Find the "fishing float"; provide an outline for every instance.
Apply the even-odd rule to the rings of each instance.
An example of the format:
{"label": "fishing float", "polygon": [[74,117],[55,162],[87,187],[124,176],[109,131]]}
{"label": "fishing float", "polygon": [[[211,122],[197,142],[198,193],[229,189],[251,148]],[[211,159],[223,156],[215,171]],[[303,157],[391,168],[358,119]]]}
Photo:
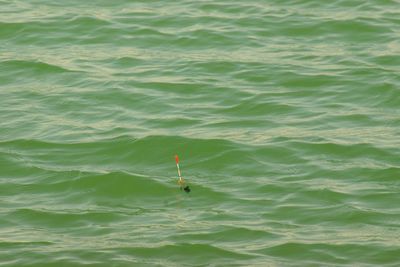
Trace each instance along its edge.
{"label": "fishing float", "polygon": [[178,177],[179,177],[178,183],[180,187],[181,191],[182,189],[186,192],[189,193],[191,190],[187,184],[186,186],[186,183],[184,179],[182,177],[179,165],[179,159],[178,155],[175,155],[175,159],[178,173]]}

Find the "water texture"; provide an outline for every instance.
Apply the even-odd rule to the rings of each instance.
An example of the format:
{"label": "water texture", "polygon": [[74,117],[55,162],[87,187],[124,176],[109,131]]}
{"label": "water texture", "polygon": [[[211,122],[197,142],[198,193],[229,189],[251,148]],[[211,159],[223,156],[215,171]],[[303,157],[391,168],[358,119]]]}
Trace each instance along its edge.
{"label": "water texture", "polygon": [[[98,1],[1,0],[0,8],[0,266],[367,266],[400,266],[400,0],[273,1],[252,0],[246,1],[126,1]],[[179,190],[174,154],[180,155],[182,173],[192,190],[189,194]]]}

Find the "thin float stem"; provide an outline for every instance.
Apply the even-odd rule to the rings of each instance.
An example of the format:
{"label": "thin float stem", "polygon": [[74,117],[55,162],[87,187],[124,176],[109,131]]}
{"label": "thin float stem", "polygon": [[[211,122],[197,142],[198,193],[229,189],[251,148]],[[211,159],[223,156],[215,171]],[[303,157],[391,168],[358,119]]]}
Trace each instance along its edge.
{"label": "thin float stem", "polygon": [[178,179],[178,183],[180,186],[181,191],[182,189],[186,192],[189,193],[191,191],[189,187],[190,186],[187,186],[183,178],[182,177],[179,165],[179,159],[178,155],[175,155],[175,159],[178,173],[179,181]]}
{"label": "thin float stem", "polygon": [[178,183],[179,184],[182,186],[184,182],[182,177],[181,174],[180,168],[179,165],[179,159],[178,155],[175,155],[175,159],[178,173],[179,180]]}

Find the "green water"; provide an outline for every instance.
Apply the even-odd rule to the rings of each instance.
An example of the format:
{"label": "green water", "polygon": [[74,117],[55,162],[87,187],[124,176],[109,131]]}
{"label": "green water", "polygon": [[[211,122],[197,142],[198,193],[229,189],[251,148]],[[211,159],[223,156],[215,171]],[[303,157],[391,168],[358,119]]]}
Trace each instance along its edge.
{"label": "green water", "polygon": [[[391,266],[400,266],[400,0],[273,1],[252,0],[246,1],[104,1],[0,0],[0,266]],[[180,155],[182,174],[193,191],[188,194],[179,190],[174,155]]]}

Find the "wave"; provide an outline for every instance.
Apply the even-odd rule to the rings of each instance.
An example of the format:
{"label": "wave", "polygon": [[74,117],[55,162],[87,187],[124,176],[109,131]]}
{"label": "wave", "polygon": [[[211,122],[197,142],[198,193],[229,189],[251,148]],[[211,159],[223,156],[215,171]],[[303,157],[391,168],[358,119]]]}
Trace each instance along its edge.
{"label": "wave", "polygon": [[[320,264],[333,263],[341,265],[348,265],[350,261],[352,263],[372,265],[381,263],[383,259],[388,266],[395,264],[396,260],[395,254],[398,253],[399,249],[384,245],[352,244],[351,242],[347,243],[329,244],[314,242],[288,242],[259,251],[271,256],[284,258],[288,260],[300,260],[305,263],[312,264]],[[377,251],[382,251],[383,253],[377,253]],[[345,255],[345,258],[344,258],[340,255]]]}
{"label": "wave", "polygon": [[6,71],[20,74],[24,74],[39,75],[50,75],[60,73],[76,72],[75,71],[61,66],[44,62],[37,61],[21,60],[5,60],[1,62],[8,70]]}

